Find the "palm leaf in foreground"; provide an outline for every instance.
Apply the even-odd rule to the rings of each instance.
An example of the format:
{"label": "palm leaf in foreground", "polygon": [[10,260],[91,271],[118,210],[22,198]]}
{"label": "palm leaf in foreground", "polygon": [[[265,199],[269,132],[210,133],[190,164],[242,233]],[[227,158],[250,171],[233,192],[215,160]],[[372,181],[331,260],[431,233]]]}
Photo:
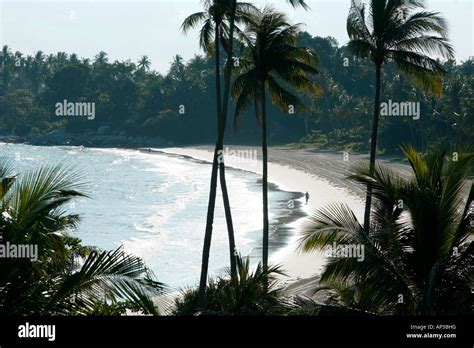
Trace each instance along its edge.
{"label": "palm leaf in foreground", "polygon": [[446,156],[453,152],[435,151],[423,157],[410,147],[402,148],[411,165],[413,176],[407,179],[398,176],[384,166],[377,166],[373,172],[365,166],[356,167],[351,179],[366,186],[373,185],[374,209],[372,213],[372,222],[368,231],[358,222],[353,212],[347,206],[334,204],[313,214],[301,239],[301,248],[308,252],[326,247],[334,243],[338,246],[363,246],[365,253],[363,261],[351,257],[329,258],[321,279],[322,285],[339,284],[341,289],[354,289],[354,296],[350,304],[360,310],[382,314],[452,314],[472,311],[472,298],[471,294],[474,253],[470,236],[473,232],[471,224],[474,204],[472,184],[466,182],[474,155],[470,150],[457,153],[457,161],[446,161]]}
{"label": "palm leaf in foreground", "polygon": [[139,304],[144,313],[158,315],[159,313],[153,301],[154,296],[158,299],[165,289],[164,285],[153,280],[153,273],[145,266],[140,258],[126,254],[121,247],[113,251],[94,252],[86,258],[82,267],[76,272],[62,279],[57,291],[52,296],[48,308],[60,313],[64,311],[68,312],[73,308],[77,308],[79,313],[92,310],[95,304],[105,299],[112,302],[129,301]]}
{"label": "palm leaf in foreground", "polygon": [[0,220],[0,243],[6,243],[32,246],[37,248],[36,260],[28,258],[0,258],[0,313],[11,315],[43,315],[66,314],[71,315],[96,313],[95,306],[100,303],[126,303],[127,308],[136,308],[145,313],[159,314],[153,303],[153,297],[164,292],[164,286],[154,280],[154,276],[138,257],[127,255],[121,248],[108,252],[100,252],[95,249],[88,250],[80,245],[80,240],[68,236],[68,232],[75,228],[80,220],[78,215],[68,214],[64,206],[77,198],[88,197],[82,192],[86,187],[81,175],[72,170],[61,166],[45,167],[14,176],[11,162],[0,159],[0,178],[2,185]]}

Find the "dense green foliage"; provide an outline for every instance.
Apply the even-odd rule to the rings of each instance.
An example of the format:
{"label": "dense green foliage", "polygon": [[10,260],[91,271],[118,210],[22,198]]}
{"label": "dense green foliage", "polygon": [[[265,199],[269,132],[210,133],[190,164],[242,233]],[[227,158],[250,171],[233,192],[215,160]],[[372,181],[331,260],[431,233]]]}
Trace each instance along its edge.
{"label": "dense green foliage", "polygon": [[[421,2],[371,1],[369,11],[363,3],[353,0],[346,27],[351,41],[342,47],[332,38],[313,37],[287,22],[285,15],[266,7],[261,13],[253,5],[232,0],[205,1],[204,11],[193,14],[182,23],[184,32],[201,24],[200,46],[208,56],[197,56],[185,63],[180,55],[175,56],[168,72],[164,75],[151,70],[151,61],[144,55],[136,62],[109,62],[106,52],[100,52],[93,61],[61,52],[46,57],[42,51],[27,57],[4,46],[0,54],[0,136],[21,136],[29,140],[52,136],[50,132],[80,135],[84,145],[94,145],[87,137],[116,136],[126,140],[121,145],[138,145],[132,139],[159,138],[161,144],[214,144],[218,127],[209,201],[200,288],[186,290],[175,302],[174,315],[244,315],[340,313],[434,315],[472,312],[472,215],[474,190],[464,193],[473,157],[472,152],[453,153],[432,148],[458,147],[471,141],[473,135],[474,89],[474,60],[456,64],[443,19],[437,13],[425,12]],[[79,218],[62,210],[65,203],[83,196],[81,180],[62,167],[45,168],[17,177],[8,163],[0,163],[0,246],[8,243],[38,246],[38,259],[0,258],[0,314],[83,315],[122,315],[128,310],[159,314],[152,298],[165,290],[139,258],[125,254],[121,248],[108,252],[82,246],[81,241],[66,234],[77,225]],[[332,245],[366,247],[363,260],[349,257],[329,258],[316,292],[328,292],[324,305],[303,297],[285,301],[277,292],[275,275],[281,273],[278,267],[268,267],[268,247],[267,146],[291,142],[296,147],[363,152],[371,148],[370,165],[354,169],[353,181],[368,187],[364,227],[346,205],[334,204],[313,214],[300,245],[308,252]],[[217,184],[218,152],[223,146],[225,134],[228,143],[262,144],[263,162],[263,262],[252,270],[247,259],[234,257],[234,234],[226,185],[224,163],[218,163],[229,234],[231,268],[227,276],[206,282]],[[401,148],[411,165],[413,177],[406,179],[375,163],[376,152],[396,153],[403,142],[413,146]],[[420,103],[420,118],[380,115],[380,102]],[[95,117],[58,117],[55,108],[63,102],[95,104]],[[225,128],[228,113],[232,113],[239,132]],[[304,0],[287,0],[290,4],[308,9]],[[235,105],[227,109],[231,83]],[[246,26],[242,29],[233,41],[234,24]],[[257,116],[261,129],[257,128],[253,115]],[[427,154],[425,158],[415,148]]]}
{"label": "dense green foliage", "polygon": [[409,146],[402,149],[409,161],[414,176],[408,179],[403,178],[384,166],[378,166],[372,175],[367,166],[356,168],[352,180],[364,185],[372,184],[374,203],[369,232],[365,230],[347,205],[333,204],[313,214],[301,240],[301,247],[307,252],[330,246],[334,243],[340,246],[364,246],[364,260],[352,257],[331,257],[326,265],[321,278],[322,290],[329,290],[336,294],[330,302],[334,305],[377,314],[431,315],[471,313],[474,305],[471,291],[474,260],[472,215],[474,204],[474,190],[471,182],[466,181],[474,156],[472,152],[433,151],[424,157]]}
{"label": "dense green foliage", "polygon": [[279,267],[272,266],[264,269],[260,263],[252,270],[249,264],[249,260],[237,256],[237,276],[232,278],[229,269],[226,277],[220,277],[215,280],[210,280],[207,285],[206,290],[206,304],[205,308],[199,308],[198,303],[198,289],[193,288],[185,289],[175,301],[174,315],[181,315],[185,316],[194,315],[268,315],[282,313],[284,307],[278,295],[278,290],[275,276],[282,273]]}
{"label": "dense green foliage", "polygon": [[[179,144],[214,143],[216,134],[215,119],[215,95],[214,64],[212,58],[197,56],[185,63],[181,57],[175,56],[167,74],[163,75],[148,69],[149,64],[137,64],[130,62],[109,62],[105,53],[98,54],[93,61],[61,52],[46,56],[41,52],[25,57],[19,52],[14,53],[7,47],[3,47],[0,86],[0,133],[22,135],[44,133],[65,127],[68,131],[86,134],[106,125],[110,134],[126,134],[130,136],[159,136]],[[369,145],[371,114],[373,99],[374,69],[369,61],[355,58],[332,38],[313,37],[307,33],[299,34],[299,45],[313,49],[318,55],[321,74],[315,81],[324,89],[319,97],[302,97],[309,112],[289,115],[269,106],[268,114],[269,145],[297,142],[322,149],[347,150],[367,150]],[[417,149],[424,150],[434,145],[468,141],[473,136],[474,92],[474,61],[467,61],[457,65],[453,61],[442,64],[448,73],[443,82],[444,92],[440,100],[421,92],[398,75],[394,66],[390,64],[385,65],[382,101],[419,101],[421,105],[421,119],[416,121],[406,117],[381,118],[379,151],[396,152],[400,143],[411,142]],[[64,100],[96,102],[96,120],[82,118],[62,118],[55,116],[55,104]],[[240,130],[237,134],[228,128],[227,143],[244,143],[259,144],[260,130],[255,126],[254,111],[250,110],[240,119]],[[185,114],[180,114],[180,105],[185,105]]]}

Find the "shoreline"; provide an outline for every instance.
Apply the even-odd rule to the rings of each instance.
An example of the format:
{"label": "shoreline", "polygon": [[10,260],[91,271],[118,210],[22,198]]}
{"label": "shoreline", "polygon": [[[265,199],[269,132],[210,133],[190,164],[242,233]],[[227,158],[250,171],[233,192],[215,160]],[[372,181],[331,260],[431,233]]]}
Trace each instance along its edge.
{"label": "shoreline", "polygon": [[[299,235],[308,216],[313,212],[331,203],[335,202],[347,204],[354,212],[357,218],[361,220],[363,216],[365,197],[365,191],[345,178],[351,174],[351,167],[361,161],[367,161],[368,156],[362,155],[349,155],[349,161],[344,158],[348,154],[331,152],[319,152],[301,149],[291,149],[284,147],[270,147],[268,168],[269,172],[269,187],[274,186],[278,190],[287,192],[295,197],[295,212],[285,215],[277,216],[272,224],[279,227],[281,233],[270,233],[270,247],[274,242],[278,243],[278,250],[270,250],[269,261],[273,264],[280,264],[287,277],[280,278],[287,291],[293,294],[306,294],[311,296],[311,291],[318,282],[325,263],[325,257],[320,253],[303,253],[298,250],[298,243]],[[115,148],[125,150],[138,151],[145,154],[150,153],[179,157],[185,160],[205,163],[212,164],[214,146],[209,145],[200,146],[155,148]],[[226,156],[226,168],[254,173],[260,176],[262,172],[261,149],[254,146],[226,146],[226,149],[250,150],[257,154],[251,161],[233,161]],[[409,175],[408,166],[399,162],[382,157],[378,162],[389,166],[402,176]],[[260,258],[258,247],[258,239],[256,245],[249,256]],[[307,190],[310,194],[309,203],[305,204],[303,194]],[[232,191],[228,192],[232,204]],[[280,199],[277,204],[285,204]]]}
{"label": "shoreline", "polygon": [[[269,182],[286,191],[304,193],[307,189],[311,196],[307,205],[302,202],[302,209],[306,215],[289,224],[292,233],[286,246],[270,255],[269,259],[270,263],[281,265],[286,276],[280,277],[280,282],[282,294],[306,296],[320,302],[325,300],[314,294],[314,289],[319,286],[320,276],[323,270],[326,259],[322,252],[305,253],[301,252],[298,247],[299,235],[309,215],[316,210],[320,209],[330,203],[335,202],[347,204],[354,212],[359,221],[363,220],[365,204],[365,190],[361,187],[346,179],[351,173],[351,167],[361,161],[368,162],[368,155],[349,155],[349,161],[346,153],[318,152],[299,149],[295,150],[281,147],[270,147],[268,160]],[[195,147],[154,149],[158,152],[200,160],[212,163],[214,147],[210,146],[203,146]],[[240,163],[226,163],[226,167],[250,171],[261,175],[261,149],[256,147],[246,147],[228,146],[232,149],[248,149],[258,151],[258,164],[253,166]],[[384,157],[377,160],[382,164],[388,166],[402,177],[411,177],[409,166],[396,159]]]}
{"label": "shoreline", "polygon": [[[276,182],[268,182],[269,192],[284,192],[290,196],[290,201],[282,200],[272,201],[280,207],[274,209],[279,211],[288,210],[288,214],[278,214],[270,220],[271,233],[269,243],[269,259],[272,260],[273,256],[288,246],[294,236],[296,229],[295,224],[300,220],[307,217],[303,201],[305,195],[301,192],[297,192],[282,188],[280,184]],[[209,165],[209,170],[212,163],[212,152],[203,151],[199,153],[187,154],[180,151],[174,151],[178,148],[157,149],[152,148],[148,149],[138,149],[141,153],[153,155],[163,155],[176,158],[187,161],[192,161],[197,163]],[[253,261],[261,261],[261,237],[254,240],[255,245],[248,256]],[[251,170],[246,166],[239,167],[226,164],[226,169],[234,171],[242,171],[257,174],[255,170]],[[288,208],[289,202],[292,202],[293,208]],[[256,184],[261,185],[261,179],[259,179]],[[185,149],[195,149],[193,146]],[[231,189],[228,194],[232,195]]]}
{"label": "shoreline", "polygon": [[[331,202],[343,202],[349,205],[354,211],[358,218],[362,218],[364,205],[362,197],[337,182],[331,181],[323,176],[321,170],[308,170],[304,171],[299,168],[295,169],[290,156],[286,156],[285,151],[293,152],[296,150],[285,150],[278,148],[272,148],[269,152],[269,182],[281,189],[288,192],[309,192],[311,196],[307,205],[303,202],[303,198],[298,199],[304,215],[287,225],[292,229],[286,245],[271,254],[268,260],[274,264],[280,264],[288,277],[281,280],[286,284],[293,283],[298,280],[318,277],[321,272],[325,262],[324,256],[317,253],[301,253],[298,249],[299,234],[307,218],[313,211],[321,208]],[[196,147],[148,149],[138,149],[145,154],[149,151],[196,160],[212,163],[213,150],[211,146]],[[249,171],[261,175],[261,158],[259,153],[259,158],[253,163],[244,163],[226,162],[226,167],[236,169]],[[259,151],[257,147],[244,147],[247,149]],[[336,156],[332,155],[331,160],[335,161]],[[334,174],[341,175],[341,170]],[[301,149],[295,151],[301,153]],[[348,170],[349,164],[345,168]]]}

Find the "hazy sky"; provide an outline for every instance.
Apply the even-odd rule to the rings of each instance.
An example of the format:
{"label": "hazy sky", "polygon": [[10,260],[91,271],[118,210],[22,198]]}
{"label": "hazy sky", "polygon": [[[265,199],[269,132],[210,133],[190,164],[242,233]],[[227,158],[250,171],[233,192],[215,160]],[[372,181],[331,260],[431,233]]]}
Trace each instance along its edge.
{"label": "hazy sky", "polygon": [[[73,1],[69,0],[47,1],[0,0],[0,45],[8,44],[12,49],[31,55],[40,49],[48,54],[63,51],[70,53],[76,53],[81,57],[93,57],[102,50],[108,53],[111,60],[119,59],[137,61],[140,56],[145,54],[149,56],[152,62],[152,68],[164,73],[168,70],[173,55],[180,54],[187,60],[199,52],[197,36],[198,32],[194,31],[185,36],[180,32],[180,26],[185,17],[202,9],[199,0],[94,1]],[[351,0],[308,0],[312,11],[306,12],[302,9],[293,10],[282,0],[258,0],[253,2],[261,7],[268,3],[282,10],[295,22],[302,22],[307,25],[303,28],[314,36],[334,36],[340,44],[345,44],[348,40],[345,27],[346,18]],[[473,47],[474,27],[474,11],[473,0],[431,0],[426,2],[429,10],[440,11],[448,21],[450,30],[449,34],[456,51],[456,57],[460,60],[465,60],[474,55]]]}

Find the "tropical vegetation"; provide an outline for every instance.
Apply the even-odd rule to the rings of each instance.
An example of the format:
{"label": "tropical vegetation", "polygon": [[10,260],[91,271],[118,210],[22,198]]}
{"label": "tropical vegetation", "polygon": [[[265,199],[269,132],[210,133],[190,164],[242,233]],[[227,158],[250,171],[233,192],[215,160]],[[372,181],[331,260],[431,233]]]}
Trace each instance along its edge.
{"label": "tropical vegetation", "polygon": [[340,308],[374,314],[423,315],[451,315],[471,312],[474,305],[472,295],[472,277],[474,264],[473,233],[474,186],[468,179],[474,157],[474,152],[432,151],[423,156],[411,147],[404,145],[403,150],[413,172],[410,178],[402,177],[383,165],[377,165],[373,171],[365,163],[356,168],[350,179],[365,186],[372,185],[374,201],[369,231],[365,229],[348,206],[336,203],[319,210],[312,215],[301,239],[301,248],[307,252],[323,249],[334,244],[344,246],[364,246],[364,260],[351,257],[330,257],[321,276],[321,288],[316,290],[331,292],[329,304]]}
{"label": "tropical vegetation", "polygon": [[[182,25],[183,31],[187,31],[203,21],[203,26],[200,32],[200,46],[208,55],[214,52],[215,66],[217,124],[217,139],[214,151],[206,225],[204,241],[199,294],[199,303],[203,308],[205,304],[205,292],[208,274],[208,268],[212,236],[217,186],[217,178],[219,174],[227,225],[229,241],[230,267],[233,278],[237,273],[235,256],[236,248],[230,204],[225,176],[225,164],[224,159],[220,154],[223,150],[225,131],[226,127],[229,96],[231,66],[234,58],[233,53],[234,32],[237,24],[245,23],[251,12],[257,9],[249,3],[242,3],[235,0],[216,1],[207,0],[203,2],[205,8],[204,12],[195,13],[186,18]],[[227,60],[225,71],[224,99],[222,98],[221,77],[221,40],[224,44],[227,54]]]}
{"label": "tropical vegetation", "polygon": [[245,49],[240,62],[244,69],[234,82],[232,92],[236,105],[234,120],[234,125],[238,126],[240,114],[253,103],[257,120],[262,129],[263,185],[263,245],[262,262],[264,268],[268,267],[269,221],[268,214],[268,148],[266,95],[268,91],[272,101],[279,109],[290,114],[303,111],[303,105],[293,91],[317,93],[318,89],[308,77],[319,73],[315,66],[315,54],[305,47],[297,47],[296,36],[299,30],[298,25],[291,25],[284,14],[278,12],[267,6],[264,10],[253,16],[241,36]]}
{"label": "tropical vegetation", "polygon": [[82,246],[80,240],[71,236],[71,231],[78,225],[80,217],[66,212],[65,205],[75,199],[87,197],[83,190],[87,187],[80,174],[61,166],[45,167],[17,175],[10,163],[4,159],[0,159],[0,240],[4,248],[29,246],[36,250],[29,253],[34,257],[0,257],[0,315],[99,315],[103,313],[120,314],[127,310],[139,313],[158,315],[160,310],[153,300],[164,293],[166,287],[156,280],[151,270],[145,266],[141,259],[128,254],[121,248],[111,251],[103,251],[96,248]]}
{"label": "tropical vegetation", "polygon": [[[110,61],[106,52],[99,52],[92,60],[63,52],[47,55],[40,50],[30,57],[5,45],[0,54],[0,139],[25,140],[33,144],[105,146],[154,146],[214,144],[199,287],[184,289],[174,304],[173,315],[306,315],[337,314],[366,315],[431,315],[473,312],[473,219],[472,152],[468,145],[473,137],[474,91],[474,60],[456,62],[442,15],[425,10],[423,1],[402,0],[352,1],[346,24],[350,41],[342,47],[334,38],[313,37],[269,5],[261,9],[249,3],[232,0],[202,0],[203,10],[187,17],[180,28],[184,34],[199,28],[199,46],[204,53],[185,62],[180,55],[173,57],[168,73],[153,71],[149,57],[143,54],[138,61]],[[17,175],[9,162],[0,159],[0,245],[21,244],[38,246],[38,259],[0,258],[0,315],[121,315],[129,312],[160,315],[166,288],[139,258],[125,253],[122,247],[109,252],[86,246],[72,235],[81,218],[68,213],[64,205],[76,199],[87,198],[87,186],[75,170],[59,166],[45,167]],[[332,245],[364,247],[364,258],[329,257],[313,298],[288,297],[278,281],[284,274],[280,267],[269,264],[268,147],[279,143],[298,148],[370,153],[369,161],[354,168],[349,179],[367,189],[363,221],[346,205],[335,203],[312,214],[300,240],[301,250],[312,253]],[[254,267],[238,253],[222,152],[225,143],[259,145],[262,149],[262,261]],[[229,246],[229,267],[225,275],[210,280],[209,265],[218,183],[222,193]],[[380,106],[385,97],[402,102],[413,101],[420,104],[420,118],[381,117]],[[96,118],[55,116],[55,105],[64,101],[96,103]],[[405,156],[412,174],[407,178],[376,162],[376,155],[384,153]],[[310,10],[305,0],[286,0],[291,6]],[[234,131],[228,126],[229,114],[233,115]]]}
{"label": "tropical vegetation", "polygon": [[[360,57],[370,59],[375,67],[375,87],[374,110],[370,148],[370,170],[374,172],[381,103],[382,67],[387,60],[393,61],[398,70],[406,77],[408,81],[412,81],[423,89],[437,96],[441,95],[442,91],[441,77],[446,73],[442,66],[436,59],[429,56],[429,54],[436,54],[445,59],[454,59],[454,51],[447,37],[447,27],[445,21],[438,13],[426,11],[422,1],[405,1],[391,0],[371,1],[368,5],[368,15],[366,15],[366,3],[353,0],[347,21],[347,30],[350,40],[348,47],[351,52]],[[367,192],[364,225],[367,230],[370,225],[370,215],[372,196],[372,185],[367,185]]]}
{"label": "tropical vegetation", "polygon": [[[105,52],[93,59],[79,58],[73,53],[46,54],[41,52],[32,57],[4,46],[5,53],[0,56],[0,136],[20,136],[34,144],[50,144],[96,146],[107,146],[113,138],[112,146],[156,146],[205,144],[215,144],[216,137],[216,116],[214,59],[206,56],[197,56],[186,62],[179,56],[172,57],[170,68],[165,74],[152,70],[140,71],[138,64],[131,61],[109,61]],[[314,79],[324,92],[317,96],[298,95],[308,110],[303,114],[290,115],[268,104],[268,146],[291,144],[295,147],[350,152],[369,152],[372,130],[367,126],[373,118],[368,112],[374,105],[374,66],[367,59],[356,59],[346,46],[342,46],[333,38],[314,37],[304,31],[297,36],[298,46],[309,48],[317,54],[319,75]],[[472,118],[474,111],[474,61],[448,61],[439,62],[447,73],[443,79],[443,94],[439,99],[419,89],[400,74],[392,60],[384,65],[384,95],[395,101],[416,101],[420,103],[421,117],[416,121],[406,117],[380,117],[377,147],[377,154],[401,155],[399,144],[409,143],[424,152],[435,146],[450,146],[454,143],[468,143],[474,134]],[[227,128],[225,139],[227,144],[261,145],[261,129],[255,126],[254,110],[250,109],[240,116],[239,133]],[[82,118],[63,118],[55,116],[54,104],[65,100],[96,102],[96,116],[93,121]],[[235,106],[230,102],[229,114],[234,114]],[[179,105],[185,105],[185,114],[180,114]],[[55,134],[66,132],[64,136],[56,139]]]}
{"label": "tropical vegetation", "polygon": [[180,297],[176,299],[173,314],[181,316],[198,315],[272,315],[283,314],[287,310],[280,298],[277,276],[283,274],[279,266],[272,266],[265,269],[260,262],[255,268],[250,267],[249,259],[237,255],[237,275],[233,277],[229,268],[226,275],[218,278],[209,280],[206,289],[206,305],[205,310],[200,306],[198,300],[198,289],[190,288],[183,290]]}

